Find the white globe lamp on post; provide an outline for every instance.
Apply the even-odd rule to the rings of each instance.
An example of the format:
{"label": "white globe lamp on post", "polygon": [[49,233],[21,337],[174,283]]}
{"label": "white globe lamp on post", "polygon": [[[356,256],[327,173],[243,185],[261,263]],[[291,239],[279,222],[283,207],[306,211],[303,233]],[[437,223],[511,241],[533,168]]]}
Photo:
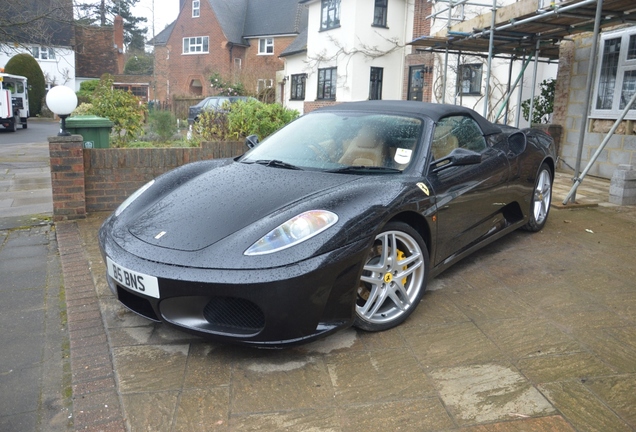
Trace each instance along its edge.
{"label": "white globe lamp on post", "polygon": [[66,130],[65,120],[77,106],[77,96],[73,90],[63,85],[58,85],[49,90],[46,96],[46,103],[50,110],[61,118],[61,129],[57,136],[68,136],[72,135]]}

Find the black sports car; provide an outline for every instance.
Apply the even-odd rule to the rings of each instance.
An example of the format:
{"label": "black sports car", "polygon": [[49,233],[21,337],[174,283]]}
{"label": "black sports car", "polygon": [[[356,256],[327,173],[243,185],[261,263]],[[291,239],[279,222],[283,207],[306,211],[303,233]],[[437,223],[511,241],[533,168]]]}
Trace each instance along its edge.
{"label": "black sports car", "polygon": [[539,231],[548,218],[555,161],[553,139],[542,131],[495,125],[468,108],[406,101],[372,101],[339,104],[306,114],[263,141],[248,137],[249,151],[237,159],[211,160],[191,163],[158,177],[134,193],[105,221],[98,234],[111,288],[125,306],[150,320],[163,321],[202,336],[253,345],[276,346],[306,342],[351,325],[370,331],[386,330],[401,323],[413,312],[425,291],[427,280],[477,249],[518,228]]}

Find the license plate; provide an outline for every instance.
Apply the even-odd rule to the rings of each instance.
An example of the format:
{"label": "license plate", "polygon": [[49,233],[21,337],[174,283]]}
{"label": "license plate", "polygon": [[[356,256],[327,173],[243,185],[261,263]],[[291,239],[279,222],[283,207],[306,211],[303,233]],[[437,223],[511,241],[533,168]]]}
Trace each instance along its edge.
{"label": "license plate", "polygon": [[144,295],[156,298],[160,298],[157,278],[128,269],[114,262],[109,258],[107,256],[107,267],[109,276],[111,277],[121,285],[129,289]]}

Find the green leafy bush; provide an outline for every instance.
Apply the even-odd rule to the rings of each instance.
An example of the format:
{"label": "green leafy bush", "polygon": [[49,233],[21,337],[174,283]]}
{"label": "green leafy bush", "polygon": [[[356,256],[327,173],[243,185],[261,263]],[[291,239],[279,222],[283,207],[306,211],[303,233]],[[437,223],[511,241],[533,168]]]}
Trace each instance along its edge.
{"label": "green leafy bush", "polygon": [[227,112],[218,112],[208,111],[201,114],[198,121],[193,128],[199,138],[204,141],[222,140],[231,141],[241,140],[250,135],[255,134],[262,140],[299,116],[298,111],[287,109],[278,104],[267,104],[254,100],[236,102],[230,105]]}
{"label": "green leafy bush", "polygon": [[158,110],[152,110],[149,116],[150,131],[158,135],[159,140],[164,142],[172,139],[177,132],[177,124],[175,116],[170,111]]}
{"label": "green leafy bush", "polygon": [[86,103],[90,103],[92,99],[93,94],[99,85],[101,80],[88,80],[80,83],[80,90],[76,94],[78,98],[78,104],[80,105]]}
{"label": "green leafy bush", "polygon": [[82,103],[71,113],[71,117],[77,116],[88,115],[94,115],[94,108],[92,104],[90,103]]}
{"label": "green leafy bush", "polygon": [[254,100],[234,102],[231,107],[227,115],[227,127],[229,135],[228,139],[235,139],[239,140],[253,134],[258,135],[259,139],[263,139],[298,117],[298,111],[288,109],[278,104],[267,104]]}
{"label": "green leafy bush", "polygon": [[[548,79],[541,82],[540,87],[540,95],[534,97],[532,124],[547,123],[551,120],[549,116],[553,111],[554,107],[554,101],[556,84],[556,80],[552,79]],[[526,120],[529,120],[530,103],[530,99],[526,99],[522,104],[523,115]]]}
{"label": "green leafy bush", "polygon": [[23,76],[28,79],[29,112],[32,117],[40,114],[46,90],[45,80],[44,75],[37,61],[30,55],[25,53],[13,56],[6,64],[4,69],[6,73]]}
{"label": "green leafy bush", "polygon": [[92,101],[93,108],[91,113],[96,115],[110,119],[113,123],[113,129],[114,135],[111,142],[115,146],[125,146],[126,143],[134,139],[142,133],[146,110],[145,104],[141,104],[137,98],[130,92],[112,88],[113,80],[109,75],[105,75],[100,81],[93,94]]}
{"label": "green leafy bush", "polygon": [[230,134],[228,128],[227,115],[225,112],[207,111],[203,110],[199,115],[199,120],[194,124],[193,129],[196,138],[201,141],[215,141],[222,140],[220,141],[230,140],[229,136]]}

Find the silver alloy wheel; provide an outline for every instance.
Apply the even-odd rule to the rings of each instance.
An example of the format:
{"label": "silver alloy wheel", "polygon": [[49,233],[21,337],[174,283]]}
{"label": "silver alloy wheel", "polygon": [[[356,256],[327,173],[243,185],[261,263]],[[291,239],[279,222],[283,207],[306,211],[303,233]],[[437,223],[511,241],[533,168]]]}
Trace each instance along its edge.
{"label": "silver alloy wheel", "polygon": [[356,307],[356,311],[359,317],[370,324],[385,324],[398,320],[412,308],[417,307],[416,301],[424,287],[426,270],[422,250],[416,239],[402,231],[393,230],[380,233],[375,239],[375,243],[363,268]]}
{"label": "silver alloy wheel", "polygon": [[548,169],[542,169],[537,180],[533,200],[533,210],[534,218],[537,224],[541,225],[546,219],[551,201],[551,176]]}

